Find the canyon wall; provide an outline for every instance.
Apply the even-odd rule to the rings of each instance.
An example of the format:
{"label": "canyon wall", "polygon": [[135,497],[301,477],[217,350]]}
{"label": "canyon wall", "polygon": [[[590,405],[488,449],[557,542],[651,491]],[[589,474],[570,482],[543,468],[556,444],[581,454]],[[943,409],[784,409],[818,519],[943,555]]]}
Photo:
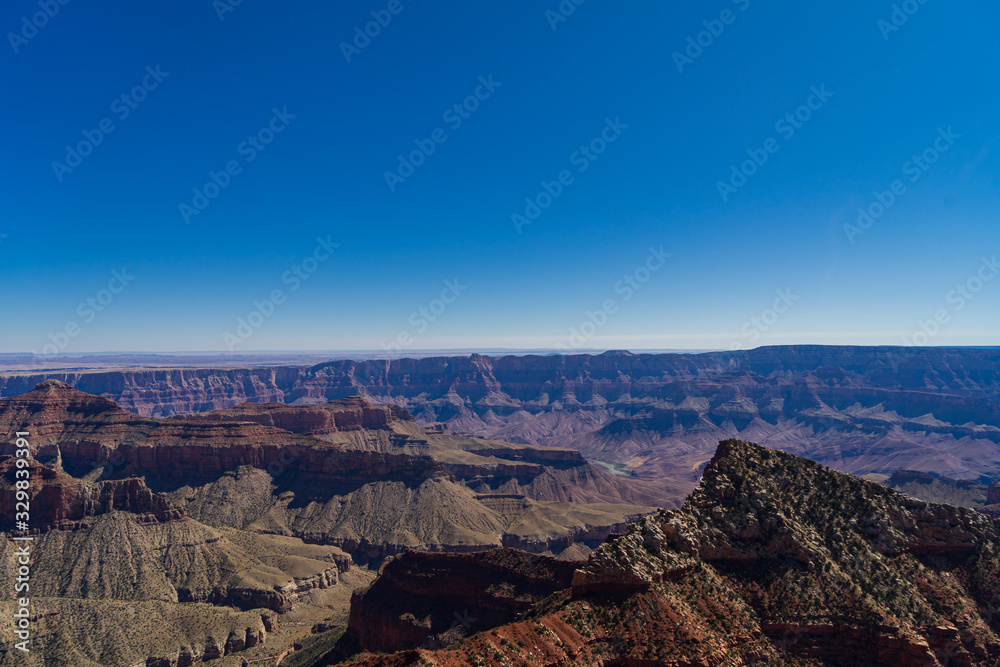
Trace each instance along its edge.
{"label": "canyon wall", "polygon": [[[138,416],[166,416],[232,408],[246,402],[310,405],[353,396],[408,410],[424,425],[443,421],[452,432],[518,443],[577,449],[588,459],[602,462],[633,478],[672,486],[657,497],[657,504],[679,504],[696,483],[718,440],[740,437],[801,455],[846,472],[891,474],[903,468],[989,484],[1000,475],[1000,349],[827,346],[776,346],[744,351],[691,354],[635,354],[614,351],[599,355],[481,356],[359,361],[341,360],[312,366],[214,370],[210,369],[53,373],[0,377],[0,395],[26,391],[45,378],[56,378],[80,389],[113,399]],[[244,406],[240,417],[266,425],[291,426],[276,409],[257,414]],[[315,413],[314,433],[342,428],[326,414]]]}

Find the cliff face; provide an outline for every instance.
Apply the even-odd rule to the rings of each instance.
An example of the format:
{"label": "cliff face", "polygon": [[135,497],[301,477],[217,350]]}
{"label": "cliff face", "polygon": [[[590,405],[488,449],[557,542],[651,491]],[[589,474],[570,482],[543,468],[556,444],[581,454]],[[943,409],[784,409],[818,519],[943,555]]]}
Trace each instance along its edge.
{"label": "cliff face", "polygon": [[387,562],[373,586],[355,591],[351,604],[350,626],[340,642],[339,654],[349,655],[360,650],[386,652],[422,647],[442,647],[478,631],[514,621],[552,593],[569,587],[576,564],[532,555],[510,548],[476,554],[436,554],[407,552]]}
{"label": "cliff face", "polygon": [[[51,619],[39,625],[50,632],[39,640],[45,655],[60,655],[65,664],[186,664],[253,650],[266,636],[241,621],[237,609],[271,619],[307,599],[328,600],[354,560],[362,562],[414,549],[471,553],[512,543],[538,552],[586,555],[610,533],[656,509],[622,502],[624,493],[641,493],[591,465],[576,451],[456,436],[441,427],[425,430],[401,407],[375,405],[356,397],[318,405],[244,404],[223,412],[164,419],[138,417],[102,397],[88,395],[53,379],[24,394],[0,400],[0,430],[29,432],[33,596],[46,601],[43,609],[72,609],[100,633],[83,637]],[[16,466],[13,441],[0,443],[0,520],[6,530],[14,527]],[[109,648],[121,635],[112,620],[125,618],[124,602],[146,607],[164,624],[146,628],[150,638],[126,633],[133,646],[128,651]],[[13,580],[17,564],[13,541],[0,539],[0,579]],[[518,606],[497,590],[493,605]]]}
{"label": "cliff face", "polygon": [[[903,468],[987,483],[1000,477],[1000,458],[995,454],[1000,437],[1000,350],[813,346],[790,346],[703,354],[524,356],[495,358],[481,356],[373,361],[338,361],[315,366],[233,370],[193,370],[62,374],[0,377],[0,394],[24,392],[46,377],[61,379],[83,390],[113,399],[137,414],[170,415],[233,407],[247,401],[258,403],[313,404],[361,394],[376,403],[407,408],[421,422],[445,422],[453,432],[513,442],[579,449],[588,459],[614,464],[641,480],[671,481],[655,503],[674,507],[692,490],[717,441],[731,437],[752,440],[804,456],[849,473],[890,473]],[[273,406],[250,418],[264,425],[284,424],[281,411]],[[322,412],[306,430],[320,435],[338,427]]]}
{"label": "cliff face", "polygon": [[[30,496],[34,505],[30,524],[36,533],[55,528],[71,527],[81,519],[119,511],[138,515],[146,522],[164,522],[184,518],[184,512],[163,497],[152,492],[141,479],[135,478],[88,483],[33,461],[28,467]],[[3,481],[0,490],[0,526],[14,526],[16,509],[15,488],[16,458],[0,456],[0,477]]]}
{"label": "cliff face", "polygon": [[[457,437],[441,430],[426,432],[401,407],[373,405],[358,397],[312,406],[244,404],[229,410],[161,420],[137,417],[104,398],[87,395],[60,382],[48,379],[26,394],[0,400],[0,430],[28,432],[34,458],[54,469],[35,467],[37,483],[58,475],[58,484],[45,485],[47,522],[57,524],[125,506],[148,510],[154,520],[167,520],[188,513],[200,522],[218,527],[295,536],[310,542],[342,547],[364,558],[379,558],[408,549],[472,551],[513,543],[532,550],[558,552],[575,545],[595,546],[614,528],[654,508],[622,501],[644,495],[591,466],[575,451]],[[497,492],[521,496],[522,502],[506,513],[478,496]],[[0,455],[14,453],[14,442],[0,443]],[[97,486],[80,482],[79,478],[102,479]]]}
{"label": "cliff face", "polygon": [[[283,612],[290,610],[294,595],[312,588],[325,588],[337,582],[339,572],[348,570],[351,560],[335,549],[319,550],[320,559],[295,561],[297,578],[265,564],[274,550],[268,538],[259,538],[235,532],[218,532],[195,521],[163,495],[152,492],[139,477],[89,483],[35,462],[29,466],[30,534],[34,540],[33,572],[45,574],[30,589],[40,596],[135,600],[152,599],[170,602],[202,602],[245,609],[262,608]],[[0,521],[5,528],[13,528],[16,508],[14,482],[17,469],[11,456],[0,460]],[[5,539],[1,553],[8,557],[13,548]],[[4,571],[13,561],[0,565]]]}
{"label": "cliff face", "polygon": [[[190,518],[181,505],[150,489],[141,477],[96,480],[73,477],[62,469],[63,462],[108,473],[107,459],[73,460],[81,448],[66,447],[71,456],[62,458],[60,446],[86,438],[113,453],[136,448],[155,449],[146,440],[155,438],[156,425],[63,386],[47,383],[32,395],[0,402],[0,413],[15,430],[30,429],[33,455],[47,451],[47,465],[33,457],[26,468],[15,465],[21,458],[0,456],[0,528],[14,529],[17,508],[15,483],[29,473],[31,571],[30,588],[36,632],[32,638],[33,655],[44,655],[48,663],[72,665],[134,664],[178,666],[242,653],[261,645],[276,626],[276,615],[290,611],[304,594],[337,585],[341,574],[349,570],[351,559],[336,547],[305,545],[301,540],[228,529],[217,530]],[[0,538],[0,579],[14,581],[20,566],[17,550],[23,543]],[[13,587],[0,594],[0,609],[14,614]],[[12,651],[0,651],[0,665],[15,659]],[[185,439],[173,430],[166,440]]]}
{"label": "cliff face", "polygon": [[[103,468],[108,476],[144,476],[160,480],[171,477],[206,481],[244,465],[278,474],[291,470],[304,479],[320,479],[333,483],[349,483],[361,476],[419,479],[447,473],[428,456],[356,451],[343,452],[337,444],[255,421],[236,411],[237,420],[226,415],[198,415],[183,419],[160,420],[136,417],[107,399],[82,393],[60,382],[49,379],[27,394],[0,400],[0,430],[30,432],[30,440],[36,459],[57,461],[69,474],[82,475]],[[346,430],[362,430],[365,423],[384,428],[394,410],[367,405],[350,409],[350,401],[344,410],[305,410],[304,421],[296,430],[308,433],[311,417],[320,412],[333,418],[325,430],[334,429],[338,414]],[[15,447],[13,441],[0,444],[0,455],[13,455]],[[270,421],[268,411],[254,408],[261,421]],[[295,408],[281,406],[286,421]]]}
{"label": "cliff face", "polygon": [[1000,503],[1000,481],[995,481],[989,485],[986,498],[986,503],[992,505]]}
{"label": "cliff face", "polygon": [[[814,395],[828,403],[877,397],[890,400],[885,409],[916,417],[931,412],[950,424],[983,423],[984,414],[996,417],[998,408],[988,400],[1000,394],[1000,350],[839,346],[773,346],[748,351],[695,354],[632,354],[623,352],[594,355],[485,357],[480,355],[382,361],[337,361],[310,367],[129,371],[8,376],[0,378],[0,392],[6,396],[27,392],[44,379],[57,379],[87,393],[109,397],[136,414],[177,414],[226,409],[245,402],[317,403],[358,394],[394,397],[396,405],[447,404],[492,408],[496,415],[524,406],[538,407],[561,401],[564,406],[627,402],[679,385],[716,391],[722,378],[733,391],[722,400],[711,402],[720,416],[751,417],[760,413],[789,415],[788,406],[760,401],[778,396],[807,401]],[[768,377],[772,381],[741,395],[734,388],[752,388]],[[684,394],[709,397],[706,392]]]}
{"label": "cliff face", "polygon": [[396,406],[386,406],[374,405],[359,397],[350,397],[319,405],[309,406],[291,406],[280,403],[244,403],[230,409],[187,416],[186,420],[202,420],[215,422],[236,421],[247,421],[278,428],[294,433],[313,435],[330,435],[335,433],[385,428],[397,423],[414,422],[414,418],[405,410]]}
{"label": "cliff face", "polygon": [[120,405],[139,415],[159,417],[230,408],[245,402],[285,402],[282,388],[295,383],[302,372],[302,368],[243,369],[232,370],[198,369],[142,371],[115,371],[91,373],[84,372],[74,373],[57,372],[41,374],[8,376],[0,380],[0,395],[11,396],[29,392],[39,383],[47,379],[60,381],[86,393],[110,398]]}
{"label": "cliff face", "polygon": [[[698,487],[680,510],[663,510],[630,526],[626,533],[612,537],[573,573],[571,585],[530,609],[531,619],[510,622],[441,650],[413,650],[393,656],[369,656],[357,662],[364,665],[476,665],[477,656],[491,656],[495,661],[527,665],[639,665],[644,666],[777,663],[791,660],[800,665],[993,665],[1000,655],[997,591],[1000,587],[1000,530],[994,520],[968,509],[921,502],[880,485],[827,469],[813,462],[745,442],[732,440],[721,442]],[[363,595],[355,600],[359,616],[406,618],[404,610],[383,602],[374,611]],[[429,593],[419,601],[425,606],[444,595]]]}

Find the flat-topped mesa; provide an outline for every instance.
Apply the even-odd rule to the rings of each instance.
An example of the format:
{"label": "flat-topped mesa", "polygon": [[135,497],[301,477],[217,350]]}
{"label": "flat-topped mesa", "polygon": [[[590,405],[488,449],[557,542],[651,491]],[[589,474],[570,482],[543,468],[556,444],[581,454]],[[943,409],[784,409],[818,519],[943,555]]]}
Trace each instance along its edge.
{"label": "flat-topped mesa", "polygon": [[[303,445],[321,443],[315,439],[294,435],[279,429],[265,427],[251,422],[234,420],[212,423],[194,420],[161,420],[139,417],[121,408],[111,400],[79,391],[59,381],[46,380],[25,394],[0,399],[0,431],[27,431],[30,445],[42,456],[58,456],[58,448],[87,450],[89,454],[96,454],[100,448],[105,454],[94,459],[99,463],[106,461],[108,452],[124,445],[142,445],[147,446],[173,444],[184,440],[208,446],[226,446],[234,442],[264,444],[282,440]],[[8,442],[6,449],[0,448],[0,454],[9,454],[11,447]]]}
{"label": "flat-topped mesa", "polygon": [[230,409],[186,416],[184,420],[229,421],[249,421],[286,430],[293,433],[313,435],[328,435],[336,433],[370,429],[386,429],[399,422],[415,422],[414,418],[403,407],[375,405],[360,396],[355,396],[314,405],[289,405],[281,403],[243,403]]}
{"label": "flat-topped mesa", "polygon": [[[303,432],[296,433],[267,423],[272,412],[292,422],[300,412],[317,415],[335,429],[339,420],[345,429],[365,429],[365,424],[384,425],[409,418],[401,409],[370,406],[362,399],[341,400],[314,410],[308,407],[275,405],[270,411],[252,403],[217,417],[211,414],[188,418],[157,419],[136,417],[105,398],[89,395],[56,380],[47,380],[26,394],[0,399],[0,430],[8,432],[26,431],[35,458],[59,461],[66,472],[79,477],[103,466],[103,477],[156,476],[188,477],[193,481],[245,466],[277,473],[293,469],[302,472],[304,477],[322,477],[325,481],[352,480],[361,475],[420,479],[447,473],[429,457],[343,450],[340,445]],[[0,442],[0,455],[14,455],[14,441]],[[255,412],[266,416],[257,421],[244,415]]]}

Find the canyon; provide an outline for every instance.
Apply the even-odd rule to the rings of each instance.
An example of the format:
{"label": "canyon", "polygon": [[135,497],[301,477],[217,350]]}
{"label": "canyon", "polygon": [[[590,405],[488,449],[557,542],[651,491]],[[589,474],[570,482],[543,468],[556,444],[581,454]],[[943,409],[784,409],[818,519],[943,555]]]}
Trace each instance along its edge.
{"label": "canyon", "polygon": [[[46,371],[0,375],[0,426],[31,433],[31,487],[39,640],[52,659],[77,665],[140,664],[174,667],[215,659],[221,667],[281,658],[282,667],[356,665],[607,665],[754,664],[794,656],[798,664],[985,665],[1000,654],[996,608],[1000,461],[1000,350],[792,346],[714,353],[482,356],[339,360],[304,366]],[[15,450],[0,443],[0,516],[5,527],[14,524]],[[13,578],[15,551],[3,540],[0,573]],[[0,614],[13,610],[14,599],[0,594]],[[0,665],[15,664],[18,657],[0,648]]]}
{"label": "canyon", "polygon": [[[508,443],[454,435],[441,425],[424,429],[403,407],[374,405],[359,396],[315,405],[245,404],[226,410],[165,419],[137,416],[109,399],[84,393],[50,378],[28,392],[0,400],[0,424],[6,431],[27,433],[31,456],[27,466],[19,465],[14,441],[0,444],[0,513],[5,529],[14,528],[18,480],[26,479],[33,510],[26,535],[32,539],[32,600],[39,615],[40,655],[77,665],[142,664],[174,666],[261,650],[286,617],[303,613],[304,601],[338,587],[356,568],[369,572],[387,557],[413,549],[429,552],[471,553],[505,546],[563,558],[582,558],[609,537],[657,508],[639,503],[649,491],[588,463],[576,450]],[[135,624],[116,641],[115,621],[127,601],[163,627]],[[0,540],[0,576],[15,577],[18,568],[14,541]],[[14,664],[18,656],[0,649],[0,664]],[[0,609],[13,608],[10,590],[0,595]],[[352,589],[332,594],[346,603]]]}
{"label": "canyon", "polygon": [[421,425],[441,424],[453,433],[517,443],[570,449],[636,483],[649,482],[645,503],[676,508],[693,489],[718,440],[743,438],[806,457],[845,472],[886,474],[905,468],[988,484],[1000,476],[1000,349],[835,346],[776,346],[744,351],[691,354],[634,354],[622,351],[601,354],[437,357],[383,360],[338,360],[315,365],[238,369],[191,369],[13,374],[0,377],[0,395],[25,392],[46,379],[56,379],[87,392],[110,398],[137,415],[160,417],[228,409],[246,402],[308,405],[360,395],[375,404],[406,408]]}

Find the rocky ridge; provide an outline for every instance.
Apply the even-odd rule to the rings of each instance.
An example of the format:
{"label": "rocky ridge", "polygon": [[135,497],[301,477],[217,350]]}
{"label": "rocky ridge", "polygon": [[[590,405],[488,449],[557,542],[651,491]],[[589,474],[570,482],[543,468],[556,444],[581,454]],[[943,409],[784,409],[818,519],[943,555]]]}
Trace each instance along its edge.
{"label": "rocky ridge", "polygon": [[794,456],[741,441],[721,442],[696,490],[679,510],[661,510],[610,539],[573,573],[571,585],[540,602],[523,619],[496,626],[437,651],[414,647],[392,656],[358,655],[351,665],[480,665],[491,664],[552,665],[744,665],[783,661],[800,665],[993,665],[1000,655],[1000,529],[995,521],[972,510],[928,503]]}

